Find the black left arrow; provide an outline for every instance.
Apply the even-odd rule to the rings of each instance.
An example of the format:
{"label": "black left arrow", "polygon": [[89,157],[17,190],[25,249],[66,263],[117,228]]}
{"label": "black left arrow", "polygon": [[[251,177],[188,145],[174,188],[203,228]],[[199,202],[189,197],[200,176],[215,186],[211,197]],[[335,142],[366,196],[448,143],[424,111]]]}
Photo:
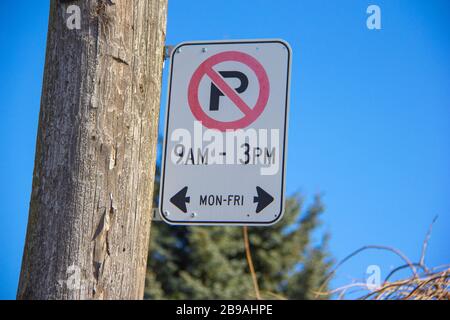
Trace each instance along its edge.
{"label": "black left arrow", "polygon": [[187,213],[187,210],[186,203],[190,203],[190,197],[185,196],[187,195],[188,187],[186,186],[171,198],[170,201],[173,204],[182,211],[182,212]]}

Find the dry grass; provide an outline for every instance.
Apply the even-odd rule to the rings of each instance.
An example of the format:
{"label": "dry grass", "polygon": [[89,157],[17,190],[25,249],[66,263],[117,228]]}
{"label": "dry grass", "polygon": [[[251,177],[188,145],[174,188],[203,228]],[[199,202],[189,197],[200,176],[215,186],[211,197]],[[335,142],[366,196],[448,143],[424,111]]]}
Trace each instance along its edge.
{"label": "dry grass", "polygon": [[[348,294],[357,294],[361,300],[450,300],[450,265],[445,265],[433,268],[428,268],[425,263],[425,256],[433,225],[437,218],[435,218],[428,231],[423,244],[421,257],[419,262],[413,262],[398,249],[386,246],[381,246],[375,245],[365,246],[355,251],[339,262],[323,284],[320,290],[316,294],[316,298],[325,295],[338,295],[338,299],[345,299]],[[375,249],[387,251],[395,254],[401,258],[405,263],[391,271],[387,276],[381,285],[375,288],[370,287],[367,283],[361,282],[355,282],[345,286],[329,291],[323,291],[323,289],[335,274],[338,268],[347,261],[361,252],[370,249]],[[400,271],[407,269],[411,270],[411,277],[399,280],[389,280]]]}

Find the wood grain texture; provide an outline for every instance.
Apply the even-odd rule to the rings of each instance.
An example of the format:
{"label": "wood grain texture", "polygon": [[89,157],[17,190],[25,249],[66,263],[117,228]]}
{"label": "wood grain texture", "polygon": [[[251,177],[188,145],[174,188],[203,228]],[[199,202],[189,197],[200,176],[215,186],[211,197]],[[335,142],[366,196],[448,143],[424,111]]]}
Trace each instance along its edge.
{"label": "wood grain texture", "polygon": [[[141,299],[143,296],[152,204],[164,45],[167,9],[167,0],[112,0],[57,1],[51,0],[46,58],[36,150],[35,165],[27,233],[17,298],[22,299]],[[74,4],[81,8],[81,30],[70,30],[66,27],[67,7]]]}

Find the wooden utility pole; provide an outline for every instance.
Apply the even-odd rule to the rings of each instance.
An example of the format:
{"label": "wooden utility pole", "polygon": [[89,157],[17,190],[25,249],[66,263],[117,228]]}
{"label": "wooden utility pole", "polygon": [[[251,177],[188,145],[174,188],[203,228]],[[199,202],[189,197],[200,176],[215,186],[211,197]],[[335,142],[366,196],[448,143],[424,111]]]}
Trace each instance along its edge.
{"label": "wooden utility pole", "polygon": [[[143,297],[151,216],[160,98],[167,6],[167,0],[83,0],[75,1],[51,0],[45,67],[29,219],[18,293],[18,299],[139,299]],[[69,6],[80,8],[80,29],[68,29],[67,20],[71,13]]]}

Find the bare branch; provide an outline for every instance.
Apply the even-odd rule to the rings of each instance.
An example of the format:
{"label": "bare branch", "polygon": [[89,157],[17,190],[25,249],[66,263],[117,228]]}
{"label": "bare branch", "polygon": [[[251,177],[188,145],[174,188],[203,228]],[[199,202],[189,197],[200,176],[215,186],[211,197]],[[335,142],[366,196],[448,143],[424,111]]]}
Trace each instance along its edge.
{"label": "bare branch", "polygon": [[426,252],[428,245],[429,240],[431,236],[433,226],[437,219],[439,217],[436,215],[433,220],[429,227],[429,228],[424,241],[423,244],[422,250],[421,257],[419,264],[424,267]]}
{"label": "bare branch", "polygon": [[321,286],[318,292],[322,292],[324,288],[334,275],[339,267],[343,265],[344,263],[350,259],[363,251],[370,249],[374,249],[390,251],[398,256],[403,260],[404,260],[411,270],[414,276],[417,277],[417,271],[414,265],[405,254],[404,254],[399,250],[395,248],[387,246],[377,245],[368,245],[360,248],[350,254],[340,261],[336,266],[330,273]]}
{"label": "bare branch", "polygon": [[247,226],[244,226],[243,229],[244,242],[246,254],[246,256],[252,279],[257,301],[258,300],[261,300],[260,291],[259,293],[259,288],[256,275],[253,264],[251,254],[249,241],[248,236],[248,230]]}

